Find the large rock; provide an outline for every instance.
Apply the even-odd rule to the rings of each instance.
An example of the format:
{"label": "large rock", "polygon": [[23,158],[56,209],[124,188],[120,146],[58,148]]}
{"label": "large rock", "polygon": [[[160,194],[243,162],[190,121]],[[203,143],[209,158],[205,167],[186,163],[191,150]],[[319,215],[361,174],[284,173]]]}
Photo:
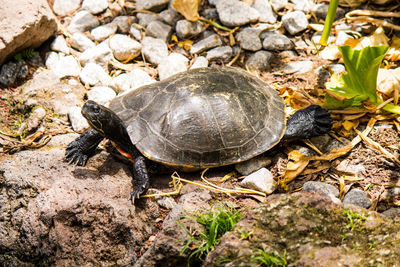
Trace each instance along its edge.
{"label": "large rock", "polygon": [[87,168],[71,166],[64,161],[65,146],[78,135],[68,134],[54,138],[49,145],[52,149],[37,151],[24,151],[0,160],[0,266],[9,266],[18,259],[36,266],[130,266],[134,263],[143,244],[157,230],[154,221],[160,214],[157,204],[152,199],[141,199],[132,204],[129,198],[132,187],[130,171],[128,166],[116,161],[105,152],[99,153],[90,160]]}
{"label": "large rock", "polygon": [[[203,266],[213,266],[219,262],[219,266],[260,266],[261,262],[256,260],[263,255],[280,255],[286,259],[288,266],[397,266],[400,255],[400,223],[390,220],[375,212],[370,212],[361,208],[355,208],[351,211],[345,210],[340,206],[333,203],[330,196],[302,192],[291,195],[274,195],[267,199],[267,203],[252,210],[234,227],[233,231],[222,237],[218,246],[210,252]],[[245,234],[250,235],[246,239]],[[222,264],[221,259],[225,259]]]}
{"label": "large rock", "polygon": [[0,66],[8,56],[14,53],[27,48],[35,48],[39,46],[57,31],[57,24],[54,16],[48,5],[47,0],[24,0],[14,1],[0,0]]}

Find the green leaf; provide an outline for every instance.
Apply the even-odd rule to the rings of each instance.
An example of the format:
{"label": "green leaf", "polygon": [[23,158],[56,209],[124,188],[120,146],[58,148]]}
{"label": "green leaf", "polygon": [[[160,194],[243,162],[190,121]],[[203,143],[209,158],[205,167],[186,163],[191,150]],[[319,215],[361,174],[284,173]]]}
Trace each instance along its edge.
{"label": "green leaf", "polygon": [[369,99],[370,103],[378,104],[380,103],[376,91],[376,83],[379,67],[388,49],[387,46],[366,47],[360,50],[354,50],[348,46],[338,47],[342,54],[347,73],[342,75],[340,80],[335,78],[330,82],[326,84],[329,94],[326,95],[326,108],[340,108],[352,106],[360,106],[362,102]]}

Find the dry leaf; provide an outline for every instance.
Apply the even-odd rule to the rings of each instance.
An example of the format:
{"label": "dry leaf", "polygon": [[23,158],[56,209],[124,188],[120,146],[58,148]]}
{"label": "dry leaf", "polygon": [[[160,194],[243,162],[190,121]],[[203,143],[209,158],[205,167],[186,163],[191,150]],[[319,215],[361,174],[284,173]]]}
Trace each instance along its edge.
{"label": "dry leaf", "polygon": [[287,167],[284,173],[278,182],[281,187],[285,189],[287,189],[287,184],[296,178],[307,166],[309,162],[309,160],[305,160],[305,155],[296,150],[292,150],[288,155],[289,163],[288,161]]}
{"label": "dry leaf", "polygon": [[173,3],[173,7],[188,20],[191,21],[197,21],[199,18],[198,7],[200,3],[200,0],[175,0]]}
{"label": "dry leaf", "polygon": [[360,38],[359,43],[355,48],[356,49],[361,49],[365,47],[372,46],[379,46],[384,45],[389,46],[389,39],[385,34],[383,27],[378,27],[375,31],[375,32],[368,36],[367,36]]}
{"label": "dry leaf", "polygon": [[395,90],[399,91],[400,85],[399,81],[400,79],[400,66],[399,68],[393,69],[386,69],[380,68],[378,72],[377,83],[377,88],[379,92],[384,94],[389,97],[392,97]]}

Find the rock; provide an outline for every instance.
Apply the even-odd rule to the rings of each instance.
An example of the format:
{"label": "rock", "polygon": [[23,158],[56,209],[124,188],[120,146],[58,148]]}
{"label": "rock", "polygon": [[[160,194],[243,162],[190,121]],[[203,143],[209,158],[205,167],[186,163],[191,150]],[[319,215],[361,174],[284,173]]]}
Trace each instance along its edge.
{"label": "rock", "polygon": [[108,45],[108,40],[105,40],[99,44],[84,51],[79,57],[79,62],[84,66],[88,63],[97,63],[103,66],[105,66],[108,62],[108,61],[112,59],[112,51]]}
{"label": "rock", "polygon": [[241,30],[236,36],[236,38],[239,43],[241,48],[245,50],[253,51],[257,51],[261,49],[262,49],[262,44],[260,39],[257,34],[253,31],[247,30]]}
{"label": "rock", "polygon": [[174,8],[169,8],[160,12],[158,16],[160,20],[164,22],[173,27],[182,17]]}
{"label": "rock", "polygon": [[201,12],[201,14],[204,18],[213,20],[213,19],[217,20],[219,18],[218,13],[216,8],[206,8],[208,9],[203,9]]}
{"label": "rock", "polygon": [[270,194],[275,191],[278,185],[276,181],[275,181],[271,172],[265,168],[262,168],[257,171],[249,175],[244,179],[243,179],[241,183],[242,185],[243,186],[247,188],[256,190],[267,194]]}
{"label": "rock", "polygon": [[323,182],[309,181],[305,183],[304,184],[302,188],[303,191],[312,192],[318,192],[323,194],[330,195],[335,197],[339,197],[339,190],[334,186],[330,184]]}
{"label": "rock", "polygon": [[294,73],[298,74],[305,73],[311,71],[313,66],[313,62],[309,60],[305,60],[303,61],[291,62],[286,64],[282,66],[281,71],[288,74]]}
{"label": "rock", "polygon": [[[198,192],[194,191],[182,195],[178,203],[166,217],[163,223],[161,232],[157,234],[157,237],[147,250],[138,260],[133,266],[138,267],[167,266],[186,266],[189,255],[187,251],[181,252],[185,245],[184,240],[187,236],[185,232],[177,223],[178,220],[185,227],[189,228],[192,224],[190,220],[181,218],[186,214],[190,214],[198,210],[207,209],[211,206],[207,202],[212,199],[209,191],[203,190]],[[181,189],[183,191],[186,186]],[[167,263],[173,263],[171,264],[165,264]]]}
{"label": "rock", "polygon": [[160,64],[160,63],[164,58],[168,56],[168,49],[166,44],[163,40],[150,37],[144,37],[142,43],[142,52],[148,61],[156,65]]}
{"label": "rock", "polygon": [[155,82],[157,81],[148,74],[148,73],[143,70],[139,68],[136,68],[133,70],[128,74],[130,78],[130,90],[133,90],[145,85],[150,84]]}
{"label": "rock", "polygon": [[61,52],[67,55],[70,53],[70,50],[68,46],[66,41],[62,35],[58,35],[51,44],[50,47],[53,51],[60,52]]}
{"label": "rock", "polygon": [[32,1],[28,0],[21,0],[17,2],[11,1],[1,1],[2,5],[0,9],[0,16],[1,20],[0,27],[0,66],[8,56],[22,50],[29,48],[35,48],[39,46],[57,31],[57,22],[51,10],[48,5],[47,1],[43,0]]}
{"label": "rock", "polygon": [[72,18],[70,23],[67,29],[72,33],[79,32],[84,32],[98,26],[99,22],[96,17],[92,15],[92,14],[85,10],[82,10],[75,14]]}
{"label": "rock", "polygon": [[393,220],[397,218],[396,217],[400,216],[400,208],[391,208],[381,213],[383,215],[388,218]]}
{"label": "rock", "polygon": [[208,62],[207,58],[203,56],[200,56],[196,58],[194,62],[191,66],[190,69],[192,69],[204,67],[208,67]]}
{"label": "rock", "polygon": [[130,89],[130,82],[131,82],[128,74],[127,73],[123,73],[113,78],[112,77],[112,81],[110,85],[117,93],[122,93]]}
{"label": "rock", "polygon": [[363,208],[368,208],[371,206],[371,202],[367,195],[363,190],[357,189],[352,189],[346,194],[343,200],[343,204],[346,205],[350,204],[362,207]]}
{"label": "rock", "polygon": [[92,14],[98,14],[104,11],[108,6],[108,0],[83,0],[82,6],[82,10],[86,10],[90,12]]}
{"label": "rock", "polygon": [[297,10],[305,12],[309,12],[313,10],[315,5],[313,0],[290,0],[294,5],[295,10]]}
{"label": "rock", "polygon": [[203,31],[203,23],[200,21],[192,22],[184,19],[182,20],[177,21],[175,28],[177,35],[180,39],[186,39],[197,36],[198,35]]}
{"label": "rock", "polygon": [[7,63],[6,63],[1,66],[0,75],[0,86],[9,87],[7,86],[12,86],[17,80],[18,79],[22,79],[26,77],[29,74],[28,67],[25,61],[21,61],[16,63],[11,61]]}
{"label": "rock", "polygon": [[115,17],[111,23],[117,25],[118,29],[118,32],[121,33],[125,34],[129,33],[130,28],[132,23],[135,23],[136,21],[136,17],[132,16],[117,16],[119,17]]}
{"label": "rock", "polygon": [[214,60],[226,61],[230,59],[232,56],[232,52],[233,54],[232,48],[229,46],[220,46],[222,47],[217,47],[212,49],[208,51],[206,57],[209,61]]}
{"label": "rock", "polygon": [[45,150],[26,150],[10,156],[2,157],[0,164],[0,179],[2,184],[0,198],[0,246],[3,250],[33,266],[62,266],[113,265],[130,266],[136,261],[136,254],[151,235],[158,230],[154,222],[161,214],[158,205],[150,199],[143,199],[134,207],[129,199],[132,188],[132,179],[128,166],[114,160],[105,153],[98,153],[88,163],[88,168],[77,167],[64,162],[65,140],[71,141],[78,136],[69,134],[57,139],[64,143],[52,142],[52,148],[47,146]]}
{"label": "rock", "polygon": [[[351,35],[348,34],[343,31],[339,31],[337,34],[336,41],[335,39],[335,44],[339,46],[344,45],[345,45],[346,41],[348,41],[354,39]],[[328,39],[328,43],[330,43],[334,40],[329,40],[329,37]]]}
{"label": "rock", "polygon": [[153,21],[157,20],[157,15],[144,13],[140,13],[136,15],[139,21],[138,23],[145,28]]}
{"label": "rock", "polygon": [[103,85],[109,85],[111,82],[111,78],[105,70],[99,65],[95,63],[89,63],[85,65],[80,74],[80,78],[83,84],[92,85],[98,84],[99,83]]}
{"label": "rock", "polygon": [[87,121],[83,116],[81,113],[81,107],[75,106],[71,106],[73,107],[69,108],[68,115],[68,117],[71,123],[72,128],[75,132],[82,133],[90,127]]}
{"label": "rock", "polygon": [[273,9],[273,10],[278,11],[284,8],[288,3],[288,1],[286,0],[270,0],[270,3]]}
{"label": "rock", "polygon": [[150,10],[156,12],[158,12],[164,9],[168,6],[169,0],[137,0],[136,3],[136,7],[134,7],[138,10]]}
{"label": "rock", "polygon": [[182,54],[176,53],[172,52],[174,53],[172,53],[162,60],[158,66],[158,72],[160,80],[160,81],[172,76],[178,73],[183,72],[187,70],[187,65],[189,60],[184,56]]}
{"label": "rock", "polygon": [[250,56],[247,60],[246,63],[246,67],[247,67],[251,70],[268,71],[271,69],[271,65],[273,58],[274,60],[274,56],[271,52],[265,51],[258,51]]}
{"label": "rock", "polygon": [[165,42],[169,41],[170,35],[171,37],[172,30],[171,26],[168,25],[160,21],[156,20],[149,23],[146,29],[146,36],[157,38],[162,40]]}
{"label": "rock", "polygon": [[142,34],[141,30],[133,25],[131,26],[129,31],[132,36],[137,40],[142,40]]}
{"label": "rock", "polygon": [[286,30],[292,35],[294,35],[306,29],[308,25],[308,21],[306,15],[301,11],[293,11],[295,12],[290,12],[282,16],[282,23]]}
{"label": "rock", "polygon": [[284,35],[274,31],[267,31],[269,32],[264,32],[262,35],[263,41],[262,45],[264,49],[268,50],[275,51],[289,50],[294,48],[294,44],[293,43],[289,38]]}
{"label": "rock", "polygon": [[80,67],[77,60],[71,55],[66,56],[60,55],[58,59],[54,64],[50,66],[50,69],[55,73],[58,78],[61,78],[70,76],[75,77],[79,75],[80,73]]}
{"label": "rock", "polygon": [[[325,20],[328,12],[329,4],[317,4],[313,7],[313,11],[317,17],[317,18]],[[344,17],[346,12],[344,9],[338,6],[336,10],[335,20],[337,20]]]}
{"label": "rock", "polygon": [[53,10],[57,15],[62,16],[69,15],[67,14],[71,13],[80,7],[80,4],[81,0],[54,0],[53,6]]}
{"label": "rock", "polygon": [[138,42],[130,38],[129,36],[120,34],[117,34],[110,38],[109,45],[112,51],[115,58],[120,61],[128,61],[140,55],[141,49],[141,44]]}
{"label": "rock", "polygon": [[[232,231],[224,235],[217,246],[208,255],[202,266],[212,266],[220,260],[224,259],[222,266],[261,266],[262,262],[255,259],[258,254],[263,259],[262,255],[286,255],[287,266],[378,266],[382,264],[396,265],[400,256],[398,248],[400,224],[387,219],[375,212],[369,212],[361,209],[355,212],[366,214],[366,221],[357,223],[354,230],[344,227],[349,224],[349,219],[345,216],[343,207],[334,204],[328,196],[300,192],[292,194],[274,195],[267,198],[266,202],[253,209],[238,223],[234,227]],[[244,238],[242,233],[252,233],[251,238]],[[370,244],[374,244],[374,249],[370,249]]]}
{"label": "rock", "polygon": [[95,41],[99,42],[104,40],[108,38],[110,36],[117,32],[118,27],[117,25],[112,23],[107,23],[109,24],[102,25],[95,28],[91,30],[90,34],[94,37]]}
{"label": "rock", "polygon": [[108,87],[104,86],[95,86],[97,87],[92,87],[92,89],[88,91],[87,96],[88,96],[88,100],[92,100],[102,105],[105,105],[114,98],[115,98],[116,94],[114,90]]}
{"label": "rock", "polygon": [[[311,41],[316,44],[318,44],[320,41],[322,34],[322,32],[315,32],[312,36]],[[334,35],[330,35],[328,38],[328,39],[327,43],[329,44],[334,42],[335,38],[335,36]]]}
{"label": "rock", "polygon": [[86,36],[86,35],[80,32],[75,32],[77,33],[72,34],[70,41],[71,46],[79,51],[83,52],[84,51],[87,49],[94,47],[95,47],[95,43],[87,37]]}
{"label": "rock", "polygon": [[222,42],[220,38],[217,34],[213,34],[205,38],[194,44],[193,45],[190,50],[190,53],[193,54],[197,54],[207,50],[214,47],[222,45]]}
{"label": "rock", "polygon": [[245,161],[235,164],[235,169],[242,175],[246,176],[258,170],[271,164],[271,159],[267,157],[263,156],[258,156],[246,161]]}
{"label": "rock", "polygon": [[220,21],[225,25],[229,27],[234,27],[243,25],[251,23],[255,23],[259,20],[260,16],[259,12],[245,3],[237,0],[225,0],[223,1],[218,1],[216,6]]}
{"label": "rock", "polygon": [[260,15],[259,20],[263,22],[275,23],[277,20],[277,15],[275,14],[269,1],[261,0],[254,0],[252,7],[259,12]]}

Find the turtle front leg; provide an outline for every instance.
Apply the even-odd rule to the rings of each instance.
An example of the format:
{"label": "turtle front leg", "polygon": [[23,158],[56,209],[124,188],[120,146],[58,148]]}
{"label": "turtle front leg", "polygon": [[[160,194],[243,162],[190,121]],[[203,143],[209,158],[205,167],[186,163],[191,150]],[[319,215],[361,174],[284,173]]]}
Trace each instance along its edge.
{"label": "turtle front leg", "polygon": [[100,133],[93,129],[89,129],[68,145],[66,149],[65,156],[68,162],[74,164],[81,166],[84,166],[89,158],[94,155],[96,149],[99,144],[104,138]]}
{"label": "turtle front leg", "polygon": [[131,194],[131,200],[137,199],[147,191],[149,187],[149,178],[148,171],[146,165],[146,159],[141,155],[138,156],[134,158],[133,169],[133,175],[136,181],[136,185],[134,190]]}

